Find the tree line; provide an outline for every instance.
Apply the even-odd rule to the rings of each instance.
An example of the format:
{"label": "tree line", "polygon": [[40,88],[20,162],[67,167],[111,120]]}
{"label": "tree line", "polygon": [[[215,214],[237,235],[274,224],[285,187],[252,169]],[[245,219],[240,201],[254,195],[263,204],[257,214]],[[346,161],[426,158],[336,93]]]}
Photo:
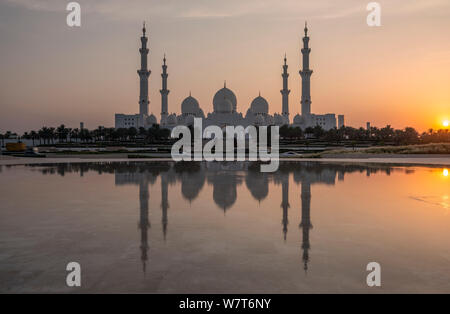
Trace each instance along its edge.
{"label": "tree line", "polygon": [[170,138],[170,130],[158,127],[160,125],[154,125],[148,129],[142,127],[138,129],[133,127],[129,128],[107,128],[100,126],[94,130],[73,128],[68,128],[63,124],[58,127],[43,127],[37,131],[33,130],[28,132],[25,132],[20,136],[9,131],[4,134],[0,134],[0,139],[4,140],[5,139],[14,138],[31,140],[33,145],[48,145],[57,143],[88,143],[108,141],[135,141],[154,142],[160,140],[164,140]]}
{"label": "tree line", "polygon": [[378,144],[386,144],[403,145],[425,143],[437,143],[450,142],[450,133],[448,129],[444,129],[436,130],[430,129],[426,132],[420,133],[410,126],[403,129],[395,129],[388,125],[383,128],[371,127],[370,129],[347,127],[345,126],[338,129],[334,128],[329,130],[325,130],[319,126],[309,127],[304,130],[298,127],[289,126],[285,125],[280,128],[280,138],[290,140],[301,140],[307,138],[311,138],[321,140],[332,143],[337,143],[345,141],[359,142],[368,141]]}
{"label": "tree line", "polygon": [[[426,132],[420,133],[410,126],[403,129],[395,129],[388,125],[383,128],[372,127],[368,130],[363,128],[344,127],[337,129],[324,130],[319,126],[309,127],[304,130],[298,127],[285,125],[280,128],[279,133],[282,140],[294,141],[298,140],[313,139],[334,143],[349,141],[355,142],[368,141],[378,144],[388,144],[401,145],[427,143],[437,143],[450,142],[450,133],[448,129],[444,129],[436,130],[430,129]],[[5,134],[0,133],[0,139],[4,147],[4,139],[16,138],[32,140],[33,145],[49,145],[57,143],[81,143],[131,141],[139,141],[149,143],[170,139],[170,130],[162,128],[158,125],[154,125],[148,129],[142,128],[137,129],[133,127],[129,128],[106,128],[100,126],[93,130],[73,128],[68,128],[63,124],[58,127],[43,127],[37,131],[33,130],[23,133],[20,137],[8,130]]]}

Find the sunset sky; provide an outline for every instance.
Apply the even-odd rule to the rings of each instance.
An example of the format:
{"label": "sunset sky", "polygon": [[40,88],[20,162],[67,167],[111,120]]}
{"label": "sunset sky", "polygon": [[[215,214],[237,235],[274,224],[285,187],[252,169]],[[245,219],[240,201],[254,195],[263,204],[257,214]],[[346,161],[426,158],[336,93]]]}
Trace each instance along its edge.
{"label": "sunset sky", "polygon": [[150,95],[149,111],[159,117],[161,109],[161,65],[164,52],[167,56],[169,79],[169,112],[180,113],[180,103],[191,91],[205,113],[212,111],[212,98],[225,79],[238,98],[238,111],[245,113],[258,92],[268,100],[270,113],[281,112],[281,75],[283,56],[287,54],[289,68],[290,108],[291,121],[300,110],[300,45],[305,20],[309,21],[312,79],[312,112],[345,114],[347,126],[361,127],[369,120],[373,126],[382,127],[389,124],[396,128],[415,127],[420,131],[442,127],[443,120],[450,120],[450,0],[390,0],[378,1],[382,6],[381,27],[369,27],[366,23],[368,1],[354,0],[323,0],[311,1],[289,0],[145,0],[124,1],[114,0],[79,0],[82,10],[81,27],[69,28],[66,23],[68,1],[54,0],[0,0],[0,132],[36,130],[43,126],[56,126],[62,123],[69,127],[78,127],[81,120],[89,130],[100,125],[110,127],[114,126],[114,113],[138,113],[138,84],[139,50],[142,21],[147,21],[149,35]]}

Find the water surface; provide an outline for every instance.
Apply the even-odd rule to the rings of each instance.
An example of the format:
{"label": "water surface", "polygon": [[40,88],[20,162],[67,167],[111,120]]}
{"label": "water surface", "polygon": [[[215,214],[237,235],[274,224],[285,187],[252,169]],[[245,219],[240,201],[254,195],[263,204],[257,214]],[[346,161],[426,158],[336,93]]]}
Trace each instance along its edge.
{"label": "water surface", "polygon": [[[0,167],[0,292],[115,292],[178,293],[305,293],[328,292],[450,292],[450,178],[444,168],[436,167],[417,167],[382,164],[347,164],[308,162],[285,162],[276,173],[259,173],[259,165],[248,163],[99,162],[49,164]],[[66,287],[66,264],[73,261],[80,263],[82,270],[82,285],[79,289]],[[382,270],[382,288],[369,288],[366,284],[366,264],[374,261],[380,263]]]}

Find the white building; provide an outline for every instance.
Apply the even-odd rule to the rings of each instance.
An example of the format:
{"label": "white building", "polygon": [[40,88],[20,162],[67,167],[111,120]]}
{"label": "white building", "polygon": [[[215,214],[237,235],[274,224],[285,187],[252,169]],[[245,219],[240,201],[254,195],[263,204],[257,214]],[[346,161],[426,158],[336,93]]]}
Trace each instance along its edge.
{"label": "white building", "polygon": [[[173,113],[169,114],[168,109],[168,77],[166,59],[164,55],[162,69],[161,110],[161,116],[160,127],[171,129],[178,125],[192,125],[195,118],[203,118],[203,128],[213,124],[223,127],[229,125],[240,125],[245,127],[249,125],[262,126],[276,125],[281,126],[290,124],[289,115],[289,107],[288,70],[287,59],[285,55],[282,76],[283,81],[282,98],[282,112],[271,115],[269,111],[270,104],[259,94],[251,103],[245,115],[238,111],[237,98],[233,91],[228,88],[225,83],[223,88],[217,91],[212,101],[214,111],[205,115],[198,101],[191,94],[181,102],[181,114],[177,115]],[[307,34],[308,29],[305,24],[305,35],[303,39],[304,46],[301,51],[303,55],[303,68],[300,72],[302,79],[301,115],[296,115],[293,120],[293,125],[303,128],[319,126],[326,130],[336,128],[336,116],[332,113],[321,115],[311,114],[310,78],[313,72],[309,67],[309,55],[311,50],[309,46],[309,38]],[[142,46],[140,50],[141,58],[141,68],[138,72],[140,79],[140,96],[139,101],[140,109],[139,114],[128,115],[120,114],[115,114],[115,128],[141,128],[148,128],[157,123],[156,116],[148,114],[149,99],[148,94],[148,78],[151,72],[147,67],[147,57],[148,53],[145,23],[141,40]]]}

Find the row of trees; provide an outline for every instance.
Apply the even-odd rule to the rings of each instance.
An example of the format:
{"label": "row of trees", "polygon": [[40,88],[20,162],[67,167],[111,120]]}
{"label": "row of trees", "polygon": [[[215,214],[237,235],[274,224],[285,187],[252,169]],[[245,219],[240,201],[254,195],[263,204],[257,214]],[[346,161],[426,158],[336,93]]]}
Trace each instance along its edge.
{"label": "row of trees", "polygon": [[394,129],[389,125],[383,128],[371,127],[369,130],[362,128],[343,127],[339,129],[336,128],[326,131],[319,126],[313,127],[309,127],[304,130],[298,127],[286,126],[282,126],[280,129],[280,137],[291,140],[296,139],[313,138],[330,142],[336,142],[336,143],[347,140],[354,141],[370,141],[376,143],[411,144],[426,143],[433,143],[450,142],[450,133],[448,129],[442,129],[435,131],[431,129],[421,134],[411,127],[407,127],[404,129]]}
{"label": "row of trees", "polygon": [[[280,135],[282,139],[295,140],[302,140],[306,138],[312,138],[325,141],[338,143],[347,140],[356,142],[369,141],[380,144],[409,144],[450,142],[450,133],[448,129],[441,129],[436,131],[430,128],[427,132],[420,134],[413,128],[409,127],[402,130],[394,129],[389,125],[383,128],[371,127],[369,130],[362,128],[343,127],[339,129],[333,129],[326,131],[319,126],[306,128],[305,131],[298,127],[284,126],[280,127]],[[80,142],[84,143],[108,141],[142,141],[149,143],[156,141],[168,139],[170,136],[170,130],[158,127],[160,125],[155,125],[148,129],[142,128],[120,128],[120,129],[100,127],[94,130],[73,128],[68,128],[61,124],[58,128],[50,127],[43,127],[37,131],[26,132],[20,137],[24,139],[32,140],[33,145],[40,144],[53,144],[57,142],[61,143]],[[16,134],[9,131],[4,134],[0,134],[0,139],[4,147],[4,139],[16,138]]]}
{"label": "row of trees", "polygon": [[[120,129],[100,127],[93,130],[73,128],[75,129],[65,127],[65,125],[61,125],[57,128],[44,126],[38,131],[33,130],[29,132],[25,132],[20,138],[23,139],[32,140],[33,145],[37,144],[42,145],[58,143],[83,143],[109,141],[134,141],[139,140],[147,142],[152,142],[166,139],[170,137],[170,130],[160,128],[159,125],[155,125],[148,129],[142,128],[118,128]],[[9,131],[4,134],[0,134],[0,138],[2,141],[2,145],[4,145],[4,139],[17,138],[17,135]]]}

